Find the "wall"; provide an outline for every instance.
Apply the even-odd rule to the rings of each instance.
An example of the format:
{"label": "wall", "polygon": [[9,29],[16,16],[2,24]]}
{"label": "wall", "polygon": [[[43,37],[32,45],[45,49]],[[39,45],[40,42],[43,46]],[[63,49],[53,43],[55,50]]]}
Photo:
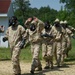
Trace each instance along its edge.
{"label": "wall", "polygon": [[11,2],[9,9],[8,10],[8,17],[11,18],[14,14],[13,6]]}

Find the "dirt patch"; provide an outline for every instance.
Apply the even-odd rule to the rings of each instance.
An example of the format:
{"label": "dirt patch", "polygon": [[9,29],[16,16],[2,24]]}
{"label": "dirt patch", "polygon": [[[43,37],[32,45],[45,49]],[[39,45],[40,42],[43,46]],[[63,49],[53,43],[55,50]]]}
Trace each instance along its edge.
{"label": "dirt patch", "polygon": [[[64,67],[58,68],[54,65],[54,69],[53,70],[49,69],[50,70],[44,70],[43,68],[43,70],[39,72],[35,71],[35,74],[33,75],[75,75],[75,63],[73,62],[67,62],[66,66],[65,64]],[[11,61],[0,61],[0,75],[12,75],[13,71],[12,73],[12,65]],[[21,64],[22,75],[30,75],[30,72],[31,62],[27,62],[21,61],[20,66]],[[44,69],[45,64],[46,63],[42,62],[42,66]]]}

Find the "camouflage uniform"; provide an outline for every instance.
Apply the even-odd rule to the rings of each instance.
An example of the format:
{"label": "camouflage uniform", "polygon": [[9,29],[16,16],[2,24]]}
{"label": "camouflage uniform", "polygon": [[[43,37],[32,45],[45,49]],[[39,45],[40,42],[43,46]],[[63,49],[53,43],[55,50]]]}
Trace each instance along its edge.
{"label": "camouflage uniform", "polygon": [[71,26],[68,26],[69,29],[74,33],[75,32],[75,28]]}
{"label": "camouflage uniform", "polygon": [[67,44],[66,38],[66,34],[67,34],[66,30],[64,26],[64,22],[62,21],[60,21],[60,25],[62,26],[62,48],[61,61],[61,65],[63,65],[65,56]]}
{"label": "camouflage uniform", "polygon": [[67,23],[68,24],[66,20],[64,22],[65,27],[67,24],[66,30],[66,36],[67,46],[66,53],[66,57],[68,57],[69,50],[73,49],[72,48],[71,42],[71,38],[74,34],[73,33],[68,26]]}
{"label": "camouflage uniform", "polygon": [[[43,37],[42,50],[42,55],[46,63],[46,65],[45,69],[48,69],[50,66],[51,63],[51,70],[53,67],[53,39],[50,37]],[[47,30],[43,29],[42,34],[46,34],[50,35],[50,30],[46,31]]]}
{"label": "camouflage uniform", "polygon": [[67,35],[66,36],[67,44],[66,57],[68,57],[68,52],[72,49],[71,40],[71,36],[73,36],[73,35],[72,31],[68,28],[66,28]]}
{"label": "camouflage uniform", "polygon": [[10,46],[11,52],[11,57],[13,68],[14,75],[21,74],[20,63],[19,62],[19,58],[21,50],[19,46],[22,39],[23,36],[24,38],[25,30],[21,25],[19,25],[13,28],[11,25],[8,29],[7,29],[5,37],[7,38]]}
{"label": "camouflage uniform", "polygon": [[31,31],[30,28],[28,32],[29,36],[29,41],[31,45],[31,52],[33,57],[32,58],[31,72],[32,74],[34,72],[35,68],[40,68],[38,69],[42,68],[42,67],[39,57],[40,52],[41,38],[41,32],[44,27],[44,23],[40,20],[36,18],[37,19],[35,19],[30,23],[33,24],[37,27],[36,28],[34,31]]}
{"label": "camouflage uniform", "polygon": [[[60,66],[61,58],[61,52],[62,52],[61,48],[61,44],[62,40],[61,42],[62,36],[62,29],[60,25],[58,26],[60,27],[57,27],[54,25],[51,30],[51,33],[54,37],[54,43],[53,41],[54,45],[53,43],[54,51],[55,58],[57,62],[57,66],[59,67]],[[57,20],[56,18],[55,22],[59,22],[58,18]]]}
{"label": "camouflage uniform", "polygon": [[26,39],[27,37],[25,44],[25,48],[29,43],[29,34],[28,33],[31,21],[32,21],[32,18],[28,18],[25,22],[24,25],[25,30],[26,29],[27,36]]}

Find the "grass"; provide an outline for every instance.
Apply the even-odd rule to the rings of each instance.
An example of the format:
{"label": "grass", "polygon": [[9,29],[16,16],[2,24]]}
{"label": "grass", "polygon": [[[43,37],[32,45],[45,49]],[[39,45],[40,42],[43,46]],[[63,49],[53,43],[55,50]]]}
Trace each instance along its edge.
{"label": "grass", "polygon": [[[20,58],[21,60],[30,61],[32,60],[32,56],[30,46],[27,46],[27,47],[21,50]],[[6,60],[10,60],[11,59],[11,55],[10,51],[11,53],[10,48],[0,48],[0,60],[5,61]],[[42,59],[41,54],[40,52],[40,59]]]}
{"label": "grass", "polygon": [[[21,52],[20,59],[26,61],[31,61],[32,57],[31,53],[30,46],[27,46],[27,47],[21,50]],[[10,60],[11,59],[10,48],[0,48],[0,60],[4,60],[2,61],[6,60]],[[65,59],[65,61],[75,61],[75,40],[72,40],[72,49],[69,53],[69,58]],[[40,59],[42,59],[42,54],[40,52]]]}
{"label": "grass", "polygon": [[64,61],[75,61],[75,39],[72,39],[72,50],[69,51],[69,57]]}

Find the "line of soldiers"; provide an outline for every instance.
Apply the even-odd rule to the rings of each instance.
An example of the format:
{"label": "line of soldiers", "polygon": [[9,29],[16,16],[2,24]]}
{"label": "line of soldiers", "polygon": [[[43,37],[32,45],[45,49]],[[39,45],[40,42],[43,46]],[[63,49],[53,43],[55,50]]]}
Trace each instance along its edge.
{"label": "line of soldiers", "polygon": [[17,19],[14,15],[11,19],[11,26],[7,29],[5,37],[3,39],[4,42],[8,40],[10,46],[11,52],[11,58],[13,66],[13,73],[14,71],[13,75],[21,75],[21,71],[20,67],[19,58],[21,50],[24,46],[24,45],[26,42],[30,42],[32,57],[31,72],[30,70],[31,74],[34,74],[35,69],[37,68],[38,71],[41,71],[42,69],[42,65],[39,58],[40,51],[40,47],[42,47],[42,55],[46,63],[46,66],[43,68],[48,69],[51,67],[52,70],[53,68],[53,56],[55,56],[55,60],[56,60],[57,67],[59,67],[63,64],[65,56],[70,49],[72,48],[67,48],[71,46],[71,35],[74,39],[75,37],[72,30],[74,30],[75,32],[75,29],[70,27],[71,28],[70,30],[67,24],[67,21],[59,21],[59,19],[57,19],[54,21],[54,25],[52,27],[52,24],[51,26],[49,22],[45,22],[45,23],[38,19],[39,18],[33,17],[29,18],[25,21],[24,26],[24,27],[20,25],[19,24]]}
{"label": "line of soldiers", "polygon": [[[36,30],[36,27],[34,27],[35,25],[37,25],[37,29],[39,27],[40,24],[40,28],[39,28],[40,30],[39,31],[41,31],[41,32],[39,32],[39,34],[37,34],[37,32],[35,33],[35,35],[34,34],[29,34],[31,40],[31,36],[34,41],[36,37],[36,34],[38,35],[38,38],[37,38],[38,42],[40,41],[41,43],[40,44],[42,44],[42,54],[45,61],[46,61],[46,66],[45,66],[45,69],[49,69],[51,65],[51,69],[53,69],[53,54],[55,56],[56,62],[58,67],[60,67],[60,65],[63,65],[64,63],[63,62],[64,62],[64,59],[66,55],[68,57],[68,52],[69,52],[69,50],[71,50],[71,37],[75,38],[74,34],[73,33],[75,30],[73,27],[70,27],[70,26],[69,27],[67,21],[64,21],[64,22],[63,21],[59,21],[59,19],[56,19],[53,26],[49,24],[49,22],[43,23],[43,22],[38,22],[38,24],[35,19],[38,19],[34,17],[33,19],[32,18],[29,18],[25,23],[26,26],[29,26],[29,27],[27,27],[29,31],[31,29],[29,28],[30,26],[29,25],[31,25],[32,24],[33,26],[32,27],[34,30],[31,30],[31,31],[34,31],[29,33],[34,33],[35,30]],[[36,47],[36,46],[34,46],[34,49],[33,49],[33,47],[32,47],[33,45],[31,44],[31,51],[34,50],[35,52],[34,53],[33,56],[34,56],[33,59],[34,61],[37,61],[36,59],[34,60],[34,58],[36,58],[34,55],[37,55],[38,56],[40,54],[38,53],[38,55],[36,54],[37,52],[35,48],[39,47],[38,46]],[[31,69],[31,73],[34,73],[34,70],[35,70],[33,67],[34,65],[33,65]],[[41,66],[40,67],[38,66],[37,68],[38,68],[38,70],[42,70],[42,67]],[[34,42],[36,43],[35,45],[38,44],[37,41]],[[38,62],[39,62],[39,59],[37,58],[38,59]],[[31,41],[33,43],[33,41]],[[37,49],[39,51],[39,49]],[[34,23],[37,23],[37,24]],[[44,25],[44,28],[43,28]],[[32,62],[32,63],[35,64]],[[29,24],[29,23],[31,23]],[[35,62],[35,63],[37,63]],[[39,65],[39,63],[38,64]],[[39,20],[38,20],[39,21]],[[43,28],[43,29],[42,28]],[[37,30],[38,31],[38,30]],[[41,35],[40,35],[41,34]],[[41,36],[41,37],[40,37]],[[30,40],[29,40],[30,41]],[[35,67],[36,68],[36,67]]]}

